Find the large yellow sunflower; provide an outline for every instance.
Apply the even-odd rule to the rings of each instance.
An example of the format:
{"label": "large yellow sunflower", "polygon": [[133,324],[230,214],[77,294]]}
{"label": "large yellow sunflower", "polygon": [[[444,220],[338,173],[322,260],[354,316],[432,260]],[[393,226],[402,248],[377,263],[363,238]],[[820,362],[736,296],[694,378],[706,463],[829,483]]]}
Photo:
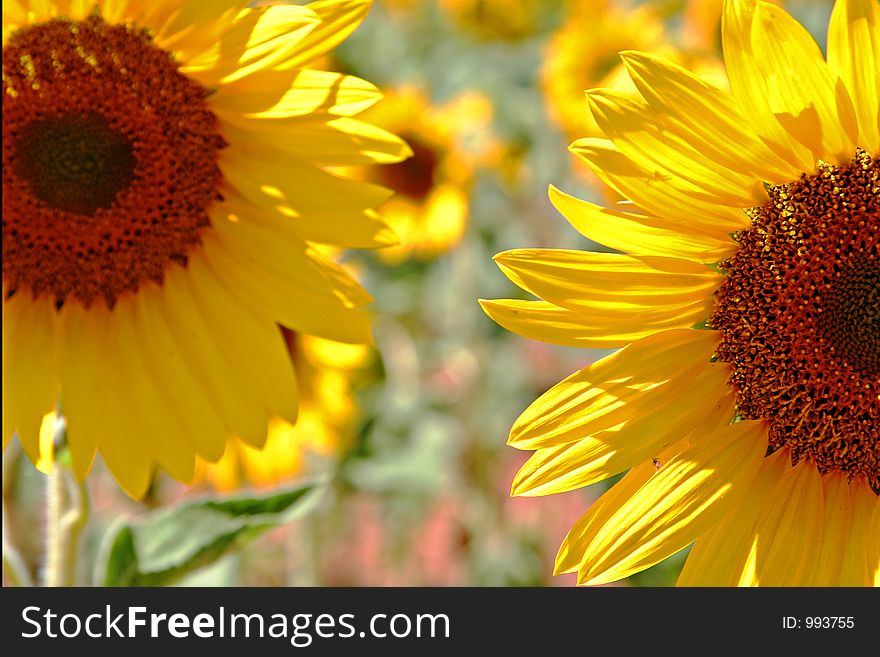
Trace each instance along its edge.
{"label": "large yellow sunflower", "polygon": [[506,275],[541,301],[484,301],[484,309],[499,323],[526,336],[559,344],[619,350],[567,378],[539,398],[512,426],[510,445],[535,451],[513,482],[514,495],[544,495],[588,485],[629,470],[572,528],[558,553],[556,572],[577,572],[580,584],[608,583],[648,567],[694,543],[678,583],[684,585],[880,585],[880,132],[878,128],[880,33],[874,0],[838,0],[831,17],[826,58],[810,34],[781,8],[752,0],[732,0],[723,9],[723,49],[731,91],[722,91],[663,59],[637,51],[621,54],[639,96],[599,89],[589,92],[590,108],[608,139],[580,139],[571,148],[609,185],[632,202],[616,208],[601,208],[551,188],[550,199],[580,232],[620,253],[532,249],[500,253],[496,260]]}
{"label": "large yellow sunflower", "polygon": [[306,68],[357,28],[369,8],[369,0],[322,0],[303,7],[266,1],[251,9],[243,0],[45,0],[11,0],[3,5],[3,445],[16,433],[32,461],[39,460],[39,429],[43,416],[58,406],[67,423],[67,441],[76,475],[86,477],[97,451],[122,487],[135,498],[143,495],[157,466],[183,482],[192,478],[196,456],[217,461],[231,433],[252,446],[263,445],[270,416],[294,421],[298,408],[295,376],[278,326],[342,342],[361,343],[370,340],[368,317],[360,308],[371,298],[348,273],[313,246],[374,247],[389,243],[389,231],[372,210],[389,196],[385,188],[332,175],[325,167],[396,161],[410,154],[402,140],[352,117],[380,99],[376,88],[360,79]]}

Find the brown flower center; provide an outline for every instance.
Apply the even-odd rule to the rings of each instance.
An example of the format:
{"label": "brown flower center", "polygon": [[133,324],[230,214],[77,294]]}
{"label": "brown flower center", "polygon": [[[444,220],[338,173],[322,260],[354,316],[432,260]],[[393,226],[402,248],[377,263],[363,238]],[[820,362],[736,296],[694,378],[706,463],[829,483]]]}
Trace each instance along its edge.
{"label": "brown flower center", "polygon": [[867,478],[875,490],[880,490],[880,161],[861,151],[845,166],[821,165],[815,175],[770,189],[771,203],[749,211],[753,226],[735,236],[741,248],[720,265],[729,276],[716,293],[716,307],[710,323],[723,334],[717,356],[732,365],[732,383],[738,391],[738,412],[747,419],[764,419],[769,423],[771,448],[788,446],[797,460],[808,458],[822,472],[838,471]]}
{"label": "brown flower center", "polygon": [[416,201],[421,202],[425,200],[433,188],[435,181],[435,175],[440,163],[441,155],[436,148],[426,143],[414,135],[404,133],[400,136],[409,144],[413,153],[411,157],[401,162],[382,166],[378,170],[382,184],[392,189],[396,192]]}
{"label": "brown flower center", "polygon": [[189,253],[200,241],[200,232],[210,225],[207,208],[220,198],[221,173],[217,164],[218,151],[225,145],[217,119],[205,103],[209,91],[180,73],[171,55],[155,46],[147,33],[125,25],[109,25],[96,15],[79,22],[57,19],[23,28],[11,35],[3,49],[3,279],[10,295],[24,289],[35,296],[50,295],[58,305],[74,299],[88,306],[100,298],[111,308],[121,294],[133,292],[146,280],[161,282],[166,270],[175,263],[185,264]]}

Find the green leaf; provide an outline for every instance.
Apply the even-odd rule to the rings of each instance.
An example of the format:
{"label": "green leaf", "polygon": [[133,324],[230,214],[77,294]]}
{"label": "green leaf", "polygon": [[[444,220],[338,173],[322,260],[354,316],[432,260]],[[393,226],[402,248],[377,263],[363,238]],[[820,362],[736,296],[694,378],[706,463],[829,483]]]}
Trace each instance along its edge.
{"label": "green leaf", "polygon": [[323,490],[320,482],[310,481],[289,489],[263,494],[252,494],[230,498],[217,497],[194,500],[146,514],[136,519],[119,521],[107,532],[95,580],[99,586],[162,586],[175,584],[184,576],[217,560],[232,549],[242,546],[267,530],[300,518],[316,506]]}

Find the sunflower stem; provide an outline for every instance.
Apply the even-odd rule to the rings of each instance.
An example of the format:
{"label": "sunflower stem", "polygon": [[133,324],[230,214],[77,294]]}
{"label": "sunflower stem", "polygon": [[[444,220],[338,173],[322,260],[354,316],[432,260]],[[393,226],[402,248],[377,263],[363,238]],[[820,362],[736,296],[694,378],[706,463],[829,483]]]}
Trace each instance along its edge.
{"label": "sunflower stem", "polygon": [[47,587],[67,587],[76,585],[79,546],[82,532],[88,521],[90,507],[87,489],[85,483],[78,480],[64,458],[55,460],[49,479],[49,484],[47,492],[47,545],[46,560],[43,575],[43,585]]}
{"label": "sunflower stem", "polygon": [[8,500],[14,489],[16,478],[16,466],[21,453],[19,442],[12,442],[3,456],[2,471],[3,514],[2,519],[2,547],[3,567],[7,582],[12,586],[19,587],[32,587],[33,583],[27,563],[15,544],[11,529],[6,519],[11,518]]}

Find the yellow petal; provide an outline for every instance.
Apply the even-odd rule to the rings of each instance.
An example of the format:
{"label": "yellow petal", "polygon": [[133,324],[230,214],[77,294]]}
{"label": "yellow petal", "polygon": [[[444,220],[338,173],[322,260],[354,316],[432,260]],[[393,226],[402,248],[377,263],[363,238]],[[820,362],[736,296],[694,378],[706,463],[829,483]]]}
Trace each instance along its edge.
{"label": "yellow petal", "polygon": [[293,70],[263,70],[220,87],[210,100],[212,106],[222,118],[225,113],[238,113],[269,118],[282,118],[317,113],[338,116],[351,116],[365,110],[381,99],[381,94],[375,86],[361,79],[333,72],[297,69]]}
{"label": "yellow petal", "polygon": [[55,409],[57,400],[58,386],[55,309],[49,298],[33,299],[24,291],[19,291],[9,299],[4,289],[2,345],[3,411],[3,445],[5,449],[14,431],[18,436],[23,448],[33,463],[40,459],[39,435],[43,417]]}
{"label": "yellow petal", "polygon": [[819,550],[823,540],[825,517],[822,480],[814,465],[804,459],[782,476],[767,497],[755,523],[754,562],[754,573],[748,573],[744,583],[752,583],[764,586],[794,586],[803,585],[817,566]]}
{"label": "yellow petal", "polygon": [[479,300],[481,306],[488,316],[504,328],[527,338],[564,346],[596,348],[601,349],[619,347],[668,327],[663,326],[664,320],[653,321],[646,319],[638,326],[616,325],[604,317],[577,312],[542,301],[504,300]]}
{"label": "yellow petal", "polygon": [[705,202],[740,208],[762,205],[769,200],[762,182],[749,174],[730,169],[708,159],[678,136],[657,123],[656,114],[641,102],[626,94],[609,89],[592,89],[587,94],[592,114],[604,135],[612,140],[621,154],[677,190]]}
{"label": "yellow petal", "polygon": [[[178,351],[185,360],[187,368],[196,378],[198,383],[230,431],[250,444],[260,445],[265,440],[268,416],[262,402],[253,390],[241,384],[237,374],[239,364],[227,350],[225,344],[218,339],[215,326],[200,312],[197,300],[200,291],[193,286],[189,272],[181,268],[172,268],[167,273],[162,287],[163,297],[160,307]],[[210,250],[207,247],[190,255],[190,267],[197,260],[204,257],[204,251]],[[230,310],[237,313],[237,307]]]}
{"label": "yellow petal", "polygon": [[213,0],[209,3],[202,0],[160,0],[151,3],[131,2],[125,9],[125,17],[136,25],[149,28],[157,46],[173,53],[178,62],[185,64],[192,56],[200,54],[211,48],[248,5],[247,0]]}
{"label": "yellow petal", "polygon": [[97,447],[96,443],[105,401],[111,392],[106,389],[111,385],[97,373],[97,361],[103,357],[102,335],[109,320],[109,312],[101,305],[97,305],[89,312],[76,303],[64,305],[59,315],[58,347],[60,396],[61,409],[66,421],[66,437],[74,471],[80,480],[84,480],[92,465]]}
{"label": "yellow petal", "polygon": [[843,549],[835,556],[841,563],[839,579],[830,584],[836,586],[874,586],[873,571],[880,564],[880,554],[874,554],[875,568],[870,567],[871,556],[869,556],[871,536],[869,532],[869,524],[872,511],[877,506],[878,496],[868,485],[864,479],[854,478],[849,484],[851,510],[849,532],[843,539]]}
{"label": "yellow petal", "polygon": [[192,441],[199,456],[209,460],[218,460],[223,453],[228,431],[217,409],[212,406],[210,399],[200,381],[200,376],[191,372],[172,335],[161,306],[163,302],[162,292],[158,285],[149,283],[141,287],[135,297],[134,323],[139,349],[143,354],[143,364],[145,375],[151,377],[163,398],[162,404],[183,424],[186,433]]}
{"label": "yellow petal", "polygon": [[840,92],[823,57],[821,50],[809,32],[781,8],[759,1],[754,17],[751,36],[757,74],[762,75],[767,84],[769,106],[777,118],[792,136],[811,150],[815,159],[842,163],[851,160],[858,135],[858,126],[850,98],[841,85]]}
{"label": "yellow petal", "polygon": [[218,241],[232,257],[271,278],[296,287],[303,296],[313,296],[318,299],[335,299],[347,307],[358,307],[370,303],[372,299],[350,273],[303,242],[289,239],[287,234],[267,228],[264,224],[257,224],[243,220],[234,221],[229,218],[225,220],[215,213],[213,224]]}
{"label": "yellow petal", "polygon": [[[653,458],[635,466],[618,482],[600,496],[572,527],[561,544],[555,562],[554,575],[577,571],[583,561],[586,549],[610,517],[616,513],[648,480],[658,472],[658,468]],[[689,443],[686,439],[675,443],[657,456],[656,463],[665,463],[685,449]]]}
{"label": "yellow petal", "polygon": [[185,66],[181,67],[181,72],[199,81],[202,85],[210,88],[239,79],[259,70],[271,68],[287,59],[295,44],[318,25],[319,18],[307,8],[295,5],[277,5],[264,8],[252,9],[242,12],[237,19],[210,48],[188,59]]}
{"label": "yellow petal", "polygon": [[838,0],[833,9],[828,30],[828,64],[832,74],[839,77],[844,83],[855,108],[859,126],[859,145],[873,155],[880,153],[880,132],[878,128],[878,113],[880,109],[880,24],[880,14],[875,0]]}
{"label": "yellow petal", "polygon": [[280,329],[274,320],[258,314],[239,302],[230,290],[230,284],[217,277],[201,260],[196,260],[189,268],[194,288],[200,292],[197,301],[203,314],[215,328],[216,335],[236,362],[236,376],[241,384],[257,391],[264,404],[268,414],[292,422],[296,421],[298,405],[297,382],[292,363]]}
{"label": "yellow petal", "polygon": [[875,492],[872,502],[873,506],[871,515],[867,523],[867,527],[865,533],[867,537],[867,572],[869,581],[872,581],[873,587],[880,587],[880,502],[878,502],[878,497]]}
{"label": "yellow petal", "polygon": [[752,130],[736,102],[729,94],[701,80],[685,69],[648,53],[626,51],[621,56],[634,82],[650,107],[658,114],[666,128],[683,139],[706,157],[732,170],[750,173],[759,179],[776,184],[788,182],[799,177],[801,171],[788,163],[767,147]]}
{"label": "yellow petal", "polygon": [[803,145],[794,139],[780,123],[770,101],[769,83],[762,74],[752,43],[752,31],[757,5],[756,0],[727,0],[724,5],[722,19],[722,40],[724,59],[732,92],[745,116],[755,131],[776,154],[797,170],[810,173],[814,167],[814,155]]}
{"label": "yellow petal", "polygon": [[748,493],[718,522],[716,527],[697,539],[687,559],[677,582],[677,586],[736,586],[741,580],[751,546],[755,539],[755,523],[767,497],[785,472],[790,471],[790,453],[784,448],[764,459],[758,474],[754,479]]}
{"label": "yellow petal", "polygon": [[218,275],[227,275],[236,282],[235,294],[240,301],[251,306],[255,311],[268,314],[279,323],[298,332],[322,337],[340,342],[358,344],[372,342],[368,315],[333,294],[333,290],[327,285],[322,296],[317,289],[304,291],[287,277],[280,277],[267,270],[256,267],[252,261],[242,260],[243,256],[223,244],[216,235],[206,235],[204,253],[212,270]]}
{"label": "yellow petal", "polygon": [[736,250],[736,245],[728,236],[717,231],[706,233],[685,224],[677,224],[658,217],[612,210],[571,196],[550,185],[549,197],[555,208],[584,236],[607,247],[635,255],[656,255],[680,257],[702,263],[717,263]]}
{"label": "yellow petal", "polygon": [[185,425],[165,403],[158,384],[148,373],[135,327],[134,300],[132,295],[119,300],[114,307],[111,334],[116,343],[115,362],[115,377],[118,384],[116,397],[107,403],[122,406],[121,412],[127,431],[110,437],[104,442],[99,441],[99,448],[109,467],[118,469],[113,454],[122,454],[125,459],[159,463],[176,480],[188,483],[192,480],[195,463],[195,452],[192,439],[185,430]]}
{"label": "yellow petal", "polygon": [[651,566],[681,550],[717,523],[718,519],[744,495],[759,470],[767,445],[765,428],[761,422],[740,422],[721,429],[693,444],[668,462],[606,521],[587,548],[579,574],[579,583],[595,585],[618,580]]}
{"label": "yellow petal", "polygon": [[128,372],[123,372],[119,366],[124,356],[120,343],[114,314],[99,303],[86,310],[76,303],[64,305],[61,315],[62,342],[60,352],[61,394],[61,410],[67,421],[67,438],[76,474],[82,478],[89,469],[96,446],[110,473],[131,497],[138,499],[144,495],[153,477],[155,458],[153,446],[139,444],[143,436],[127,414],[128,400],[139,392],[128,387],[131,382]]}
{"label": "yellow petal", "polygon": [[840,586],[842,566],[844,561],[842,557],[848,549],[851,537],[852,505],[850,486],[845,475],[837,472],[823,477],[824,501],[825,505],[824,516],[823,540],[816,563],[815,571],[808,572],[804,584],[810,586]]}
{"label": "yellow petal", "polygon": [[[619,402],[609,406],[610,411],[593,413],[596,417],[580,426],[560,426],[559,430],[568,430],[553,446],[541,448],[525,463],[513,482],[512,491],[515,495],[543,495],[575,489],[602,480],[651,457],[699,426],[709,417],[725,410],[731,417],[732,409],[726,385],[727,371],[710,364],[693,381],[686,393],[680,393],[677,384],[685,377],[677,377],[653,394],[643,393],[638,401],[623,405]],[[556,436],[541,436],[550,442]],[[617,424],[609,424],[613,419],[621,419]]]}
{"label": "yellow petal", "polygon": [[328,219],[336,215],[360,217],[364,210],[379,207],[392,193],[380,186],[343,178],[288,154],[252,143],[242,142],[223,150],[219,163],[228,185],[252,203],[258,208],[273,208],[294,218],[305,217],[311,214]]}
{"label": "yellow petal", "polygon": [[684,193],[670,184],[670,177],[657,170],[643,167],[624,156],[609,140],[590,138],[576,140],[569,149],[587,164],[603,182],[649,214],[664,218],[683,226],[692,226],[698,230],[719,236],[749,226],[749,221],[742,209],[706,202]]}
{"label": "yellow petal", "polygon": [[643,416],[645,411],[667,403],[664,397],[692,388],[691,383],[707,366],[719,338],[715,331],[672,330],[654,334],[631,344],[571,375],[543,394],[522,413],[511,429],[508,444],[519,449],[534,449],[553,446],[586,438],[593,431],[606,430],[626,421]]}
{"label": "yellow petal", "polygon": [[338,214],[310,212],[304,215],[298,215],[284,205],[273,205],[267,196],[262,206],[257,207],[233,191],[227,195],[223,204],[213,207],[212,212],[215,221],[226,221],[233,217],[261,225],[275,232],[282,233],[287,240],[316,242],[346,248],[376,248],[397,243],[396,236],[376,210],[366,209]]}
{"label": "yellow petal", "polygon": [[45,474],[51,474],[54,467],[55,457],[55,445],[58,432],[64,425],[64,420],[53,411],[44,416],[40,427],[39,438],[39,458],[34,464],[35,468]]}
{"label": "yellow petal", "polygon": [[360,24],[368,12],[371,5],[371,0],[318,0],[307,5],[308,9],[315,13],[320,21],[319,25],[306,36],[298,41],[285,60],[279,67],[284,69],[305,67],[334,48],[347,38]]}
{"label": "yellow petal", "polygon": [[706,318],[712,307],[712,293],[722,282],[723,276],[701,264],[682,259],[657,256],[637,256],[558,249],[520,249],[498,253],[494,259],[504,274],[521,288],[549,302],[571,310],[587,313],[596,318],[601,317],[617,328],[622,324],[635,331],[642,331],[645,321],[661,321],[668,327],[690,327]]}
{"label": "yellow petal", "polygon": [[280,119],[267,119],[251,117],[231,118],[236,123],[224,125],[224,134],[229,141],[242,141],[249,144],[261,144],[280,153],[286,153],[320,165],[341,166],[396,163],[410,156],[413,152],[402,139],[391,133],[365,122],[350,118],[320,115],[295,117]]}

